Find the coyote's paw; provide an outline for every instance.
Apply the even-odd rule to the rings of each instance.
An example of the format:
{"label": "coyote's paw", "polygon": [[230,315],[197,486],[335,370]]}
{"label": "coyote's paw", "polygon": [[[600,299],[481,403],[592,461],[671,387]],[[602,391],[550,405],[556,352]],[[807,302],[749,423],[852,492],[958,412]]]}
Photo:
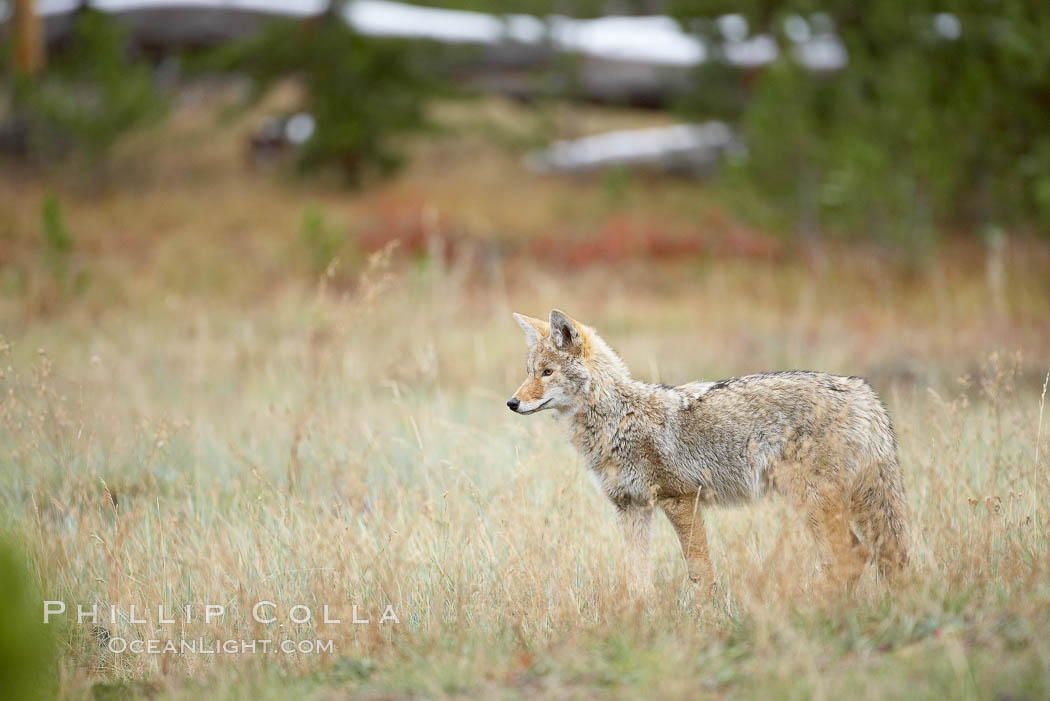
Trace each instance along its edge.
{"label": "coyote's paw", "polygon": [[696,587],[697,593],[697,601],[703,606],[715,603],[718,598],[718,591],[717,584],[713,576],[713,573],[700,571],[702,572],[691,572],[689,575],[690,582]]}
{"label": "coyote's paw", "polygon": [[709,568],[701,564],[699,565],[688,567],[688,576],[691,582],[695,584],[702,584],[713,583],[714,579],[713,573],[710,568]]}

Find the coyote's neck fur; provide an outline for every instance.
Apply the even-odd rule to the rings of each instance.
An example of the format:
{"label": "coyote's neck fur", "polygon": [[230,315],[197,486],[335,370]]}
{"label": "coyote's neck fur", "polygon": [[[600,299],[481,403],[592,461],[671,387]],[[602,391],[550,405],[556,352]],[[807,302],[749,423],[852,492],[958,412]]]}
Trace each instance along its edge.
{"label": "coyote's neck fur", "polygon": [[[632,379],[621,360],[608,349],[609,358],[593,358],[589,364],[591,372],[588,385],[584,393],[579,394],[572,408],[563,411],[571,426],[573,443],[585,456],[596,447],[610,448],[625,420],[642,408],[642,397],[653,390],[653,386]],[[649,407],[647,413],[652,413],[653,407]],[[603,444],[595,447],[595,442]]]}
{"label": "coyote's neck fur", "polygon": [[674,450],[675,437],[667,432],[667,427],[678,424],[673,414],[685,408],[680,394],[670,387],[642,382],[632,378],[624,362],[598,337],[589,330],[594,351],[588,359],[589,381],[586,389],[577,396],[572,408],[562,412],[567,417],[570,441],[583,458],[599,488],[616,503],[647,503],[656,498],[688,490],[683,481],[662,468],[661,453]]}

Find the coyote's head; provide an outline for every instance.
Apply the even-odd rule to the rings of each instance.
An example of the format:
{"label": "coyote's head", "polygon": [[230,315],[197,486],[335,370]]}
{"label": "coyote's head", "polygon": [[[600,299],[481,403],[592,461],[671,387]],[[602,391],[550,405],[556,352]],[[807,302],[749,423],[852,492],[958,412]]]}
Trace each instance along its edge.
{"label": "coyote's head", "polygon": [[627,369],[618,357],[593,330],[577,322],[558,310],[551,310],[548,322],[516,313],[514,317],[525,333],[528,346],[526,379],[507,403],[511,410],[521,414],[529,414],[546,409],[571,410],[588,396],[594,383],[610,379],[615,375],[628,378]]}

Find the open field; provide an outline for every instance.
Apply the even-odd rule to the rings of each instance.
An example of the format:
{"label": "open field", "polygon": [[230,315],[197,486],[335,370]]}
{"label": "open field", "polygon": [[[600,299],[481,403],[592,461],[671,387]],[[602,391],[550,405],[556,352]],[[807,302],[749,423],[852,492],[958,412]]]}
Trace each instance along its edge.
{"label": "open field", "polygon": [[[923,266],[906,265],[872,248],[831,243],[814,251],[790,250],[725,213],[717,196],[696,184],[652,178],[574,180],[526,176],[513,151],[482,146],[471,132],[449,134],[422,148],[414,166],[393,182],[357,195],[246,171],[239,147],[245,120],[215,131],[211,113],[184,107],[167,130],[131,145],[120,187],[84,195],[83,184],[8,177],[0,186],[3,360],[0,365],[0,511],[26,549],[42,598],[149,611],[147,623],[55,624],[59,695],[69,698],[228,698],[460,696],[509,697],[795,697],[1044,698],[1050,693],[1050,409],[1042,409],[1050,360],[1050,251],[1042,244],[1013,240],[999,254],[951,243]],[[642,379],[672,383],[790,367],[867,375],[887,403],[898,431],[913,524],[911,569],[892,587],[868,571],[853,595],[826,590],[805,528],[782,502],[713,513],[709,527],[717,585],[713,602],[689,584],[673,531],[661,517],[655,532],[655,594],[640,602],[627,596],[612,509],[594,490],[553,417],[515,417],[502,406],[522,378],[526,345],[510,311],[542,316],[555,306],[596,327]],[[331,653],[238,655],[114,655],[99,644],[99,638],[333,640]],[[613,220],[661,229],[669,238],[701,228],[712,242],[685,260],[627,259],[615,234],[565,261],[558,253]],[[55,191],[75,245],[55,263],[41,233],[40,199]],[[158,623],[156,605],[195,608],[191,622]],[[279,620],[265,625],[250,618],[255,601],[274,601]],[[500,124],[510,106],[484,103],[485,125]],[[226,605],[222,621],[203,623],[205,603]],[[291,623],[288,607],[310,606],[312,621]],[[341,625],[319,621],[324,603],[338,610]],[[400,622],[378,623],[388,603]],[[323,225],[303,224],[308,211],[320,212]],[[371,623],[350,624],[353,604]]]}

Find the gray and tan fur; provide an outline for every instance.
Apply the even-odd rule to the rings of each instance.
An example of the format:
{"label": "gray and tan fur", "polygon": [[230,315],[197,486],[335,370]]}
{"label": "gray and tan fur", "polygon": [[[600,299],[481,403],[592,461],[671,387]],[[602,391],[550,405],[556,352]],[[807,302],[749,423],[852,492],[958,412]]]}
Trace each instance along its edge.
{"label": "gray and tan fur", "polygon": [[680,539],[690,579],[713,583],[704,519],[707,506],[745,504],[772,492],[786,494],[800,511],[816,541],[823,567],[833,576],[853,583],[868,559],[873,559],[884,574],[896,572],[906,561],[906,503],[893,428],[885,408],[864,379],[801,371],[763,373],[714,382],[697,382],[674,387],[634,381],[622,359],[592,330],[554,309],[548,322],[518,314],[513,315],[528,337],[527,377],[507,405],[521,415],[551,409],[565,418],[571,442],[580,453],[595,484],[612,502],[628,545],[633,587],[649,587],[649,533],[653,509],[662,508]]}

